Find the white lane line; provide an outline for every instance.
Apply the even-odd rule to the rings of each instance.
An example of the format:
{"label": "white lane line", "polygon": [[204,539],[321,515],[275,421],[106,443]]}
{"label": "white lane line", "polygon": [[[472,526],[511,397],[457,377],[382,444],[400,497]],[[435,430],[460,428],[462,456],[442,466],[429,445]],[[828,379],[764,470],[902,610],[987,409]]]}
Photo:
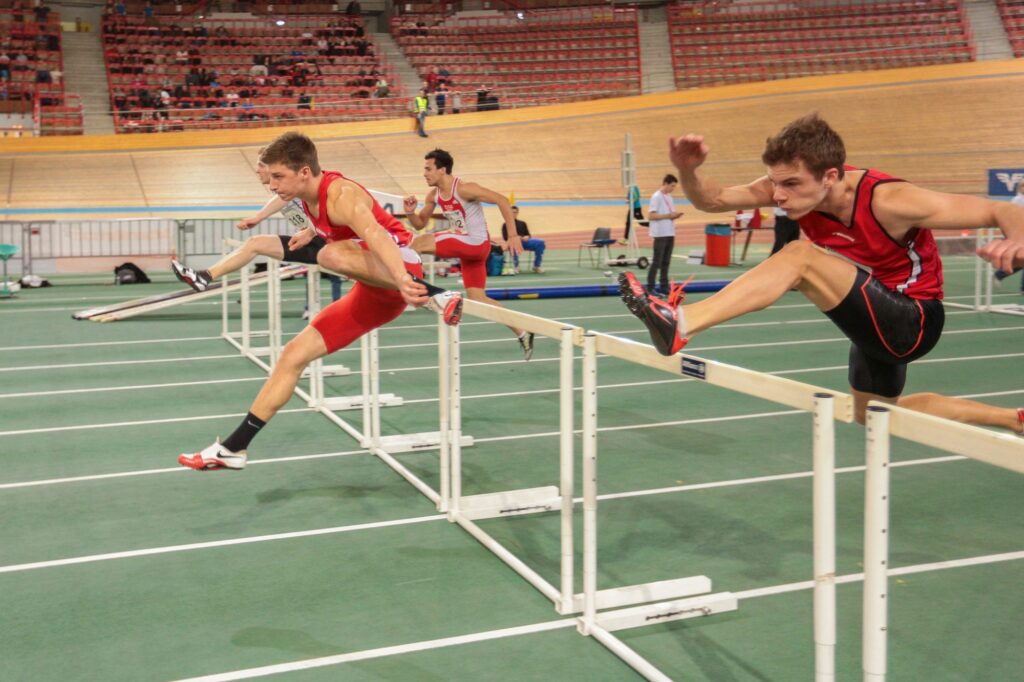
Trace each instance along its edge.
{"label": "white lane line", "polygon": [[[888,573],[890,577],[958,568],[975,566],[1024,559],[1024,551],[1012,552],[921,564],[889,569]],[[804,590],[813,589],[815,581],[811,580],[743,591],[733,593],[739,600],[769,596]],[[857,573],[838,576],[834,579],[837,584],[844,584],[862,582],[864,578],[864,573]]]}
{"label": "white lane line", "polygon": [[575,627],[577,623],[576,617],[559,620],[443,638],[410,643],[297,661],[178,680],[177,682],[227,682],[315,668],[455,646]]}
{"label": "white lane line", "polygon": [[11,573],[112,560],[223,547],[351,532],[438,521],[447,521],[447,516],[442,514],[421,517],[407,518],[380,522],[307,530],[196,543],[159,547],[102,554],[81,556],[55,560],[0,566],[0,573]]}
{"label": "white lane line", "polygon": [[[160,474],[175,473],[187,473],[193,470],[180,466],[155,469],[140,470],[52,479],[44,479],[29,481],[0,484],[0,490],[7,489],[15,489],[60,484]],[[369,451],[365,449],[262,459],[258,460],[249,460],[249,466],[303,461],[359,455],[369,455]]]}
{"label": "white lane line", "polygon": [[200,341],[219,340],[223,338],[222,336],[204,336],[198,337],[168,338],[121,341],[86,342],[59,344],[30,345],[20,346],[0,347],[0,352],[9,351],[42,350],[46,350],[70,348],[75,349],[89,347],[153,344],[179,343]]}
{"label": "white lane line", "polygon": [[[228,682],[373,659],[407,654],[473,643],[569,628],[576,625],[578,619],[569,618],[560,620],[470,634],[403,644],[245,669],[197,677],[179,679],[175,682]],[[902,567],[889,570],[890,577],[991,564],[1024,559],[1024,552],[1012,552]],[[748,590],[732,593],[740,600],[751,599],[813,589],[816,583],[812,580]],[[838,576],[835,583],[842,584],[862,582],[864,578],[863,573]]]}
{"label": "white lane line", "polygon": [[71,395],[75,394],[109,392],[136,390],[148,390],[166,388],[204,386],[202,385],[214,385],[243,382],[266,381],[266,376],[200,381],[178,382],[170,383],[89,388],[17,393],[0,394],[0,399],[15,398],[47,397],[61,395]]}
{"label": "white lane line", "polygon": [[[243,417],[248,413],[227,413],[229,414],[209,415],[161,419],[78,425],[6,431],[0,431],[0,437],[81,430],[129,427],[159,424],[175,423],[210,420],[234,417],[234,418]],[[285,410],[281,410],[277,413],[313,412],[313,408],[293,408]]]}
{"label": "white lane line", "polygon": [[227,359],[246,359],[240,353],[229,354],[170,358],[141,360],[115,361],[91,362],[62,364],[9,367],[0,368],[0,372],[10,372],[48,370],[91,367],[140,365],[212,360]]}

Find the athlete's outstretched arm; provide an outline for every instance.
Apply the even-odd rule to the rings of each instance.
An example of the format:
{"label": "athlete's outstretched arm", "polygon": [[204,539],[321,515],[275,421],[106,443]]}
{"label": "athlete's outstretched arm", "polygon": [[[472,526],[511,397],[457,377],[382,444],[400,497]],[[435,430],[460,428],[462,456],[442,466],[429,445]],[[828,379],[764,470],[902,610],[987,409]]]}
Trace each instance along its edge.
{"label": "athlete's outstretched arm", "polygon": [[400,250],[391,235],[373,216],[371,199],[366,193],[350,188],[345,188],[335,191],[333,185],[328,191],[328,217],[333,224],[348,224],[356,234],[365,241],[371,253],[377,257],[387,270],[394,286],[400,291],[406,302],[415,305],[423,305],[428,301],[426,288],[412,280],[412,275],[406,270]]}
{"label": "athlete's outstretched arm", "polygon": [[688,199],[697,209],[707,212],[728,212],[740,209],[748,209],[775,205],[772,199],[773,187],[766,175],[746,185],[725,187],[697,170],[707,159],[709,148],[701,135],[689,134],[669,139],[669,158],[679,172],[680,183]]}
{"label": "athlete's outstretched arm", "polygon": [[435,203],[436,190],[431,189],[427,194],[424,200],[424,207],[420,210],[416,212],[416,207],[418,203],[414,195],[407,196],[404,200],[404,209],[411,225],[416,229],[423,229],[427,224],[434,211]]}
{"label": "athlete's outstretched arm", "polygon": [[958,230],[997,227],[1003,232],[1005,239],[993,241],[977,253],[995,267],[1008,272],[1024,266],[1024,207],[973,196],[932,191],[909,183],[892,183],[878,187],[873,205],[876,214],[895,239],[900,239],[907,230],[916,227],[944,230]]}
{"label": "athlete's outstretched arm", "polygon": [[472,201],[479,201],[496,205],[501,213],[509,236],[507,240],[508,249],[512,255],[519,255],[522,251],[521,240],[516,229],[515,219],[511,211],[511,206],[507,198],[496,192],[471,182],[462,182],[459,186],[459,192],[466,199]]}
{"label": "athlete's outstretched arm", "polygon": [[245,230],[249,229],[257,225],[264,220],[280,211],[287,203],[277,195],[275,194],[264,206],[258,213],[253,216],[240,220],[236,225],[237,229]]}

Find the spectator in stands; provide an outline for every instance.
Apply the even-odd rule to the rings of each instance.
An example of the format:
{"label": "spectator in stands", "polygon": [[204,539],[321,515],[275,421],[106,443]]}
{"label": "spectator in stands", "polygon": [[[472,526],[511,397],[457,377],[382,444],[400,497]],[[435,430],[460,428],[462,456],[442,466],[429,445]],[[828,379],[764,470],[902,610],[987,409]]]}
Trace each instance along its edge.
{"label": "spectator in stands", "polygon": [[490,89],[484,84],[482,84],[477,91],[477,111],[484,111],[490,109]]}
{"label": "spectator in stands", "polygon": [[453,90],[451,93],[451,114],[459,114],[462,109],[462,100],[461,93],[457,90]]}
{"label": "spectator in stands", "polygon": [[445,112],[445,108],[447,103],[447,96],[448,92],[447,87],[444,82],[440,82],[435,93],[435,101],[437,114],[442,116]]}
{"label": "spectator in stands", "polygon": [[425,131],[425,120],[427,115],[429,104],[426,89],[421,89],[417,97],[414,98],[413,105],[413,112],[417,120],[417,134],[422,137],[429,137]]}
{"label": "spectator in stands", "polygon": [[0,52],[0,76],[6,79],[10,79],[11,71],[11,57],[5,52]]}
{"label": "spectator in stands", "polygon": [[8,77],[5,75],[0,75],[0,101],[7,101],[10,97],[10,83]]}
{"label": "spectator in stands", "polygon": [[189,59],[190,57],[188,49],[183,47],[175,52],[175,63],[179,65],[185,65],[189,63]]}
{"label": "spectator in stands", "polygon": [[431,93],[435,91],[438,83],[438,72],[436,66],[430,66],[424,78],[424,86],[427,92]]}
{"label": "spectator in stands", "polygon": [[[515,219],[516,231],[521,240],[522,248],[525,251],[533,251],[534,255],[533,272],[539,274],[544,272],[541,266],[544,252],[546,247],[545,241],[531,236],[528,226],[526,222],[518,219],[519,211],[517,205],[512,205],[511,210]],[[519,253],[513,254],[513,262],[516,275],[519,271]],[[508,240],[508,231],[507,226],[502,224],[502,238],[507,244]]]}
{"label": "spectator in stands", "polygon": [[151,0],[146,0],[143,10],[144,23],[150,25],[154,23],[154,9],[150,1]]}
{"label": "spectator in stands", "polygon": [[118,19],[124,19],[127,13],[127,9],[125,3],[121,0],[117,0],[114,5],[114,11]]}
{"label": "spectator in stands", "polygon": [[303,92],[298,95],[298,100],[297,109],[304,110],[310,110],[312,107],[312,100],[311,96]]}
{"label": "spectator in stands", "polygon": [[384,98],[389,96],[390,91],[388,82],[382,75],[377,81],[375,90],[373,96],[375,98]]}
{"label": "spectator in stands", "polygon": [[360,16],[362,12],[361,6],[359,0],[351,0],[347,5],[345,9],[345,14],[348,16]]}
{"label": "spectator in stands", "polygon": [[25,71],[29,69],[28,62],[29,61],[27,55],[23,51],[19,51],[15,57],[13,66],[13,70],[18,71]]}
{"label": "spectator in stands", "polygon": [[50,71],[44,68],[39,68],[36,72],[36,76],[35,83],[48,83],[52,82]]}

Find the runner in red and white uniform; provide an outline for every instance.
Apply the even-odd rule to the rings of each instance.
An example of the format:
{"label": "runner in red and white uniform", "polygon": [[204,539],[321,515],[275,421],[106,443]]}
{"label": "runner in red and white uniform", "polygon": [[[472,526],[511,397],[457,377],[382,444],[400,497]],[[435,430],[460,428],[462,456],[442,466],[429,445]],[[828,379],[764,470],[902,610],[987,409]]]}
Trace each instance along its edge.
{"label": "runner in red and white uniform", "polygon": [[768,174],[746,185],[723,187],[697,171],[710,151],[700,135],[688,135],[670,140],[670,158],[680,172],[681,184],[694,207],[711,213],[777,205],[799,224],[809,240],[794,241],[708,299],[682,306],[682,287],[675,287],[667,302],[648,295],[630,272],[620,277],[620,292],[629,309],[646,324],[657,349],[667,355],[679,351],[692,335],[740,315],[766,308],[795,286],[850,338],[849,375],[858,420],[862,422],[869,400],[884,401],[949,419],[1024,432],[1024,409],[999,408],[973,401],[924,392],[903,396],[907,364],[929,352],[939,340],[944,322],[941,261],[931,231],[999,226],[1005,237],[979,250],[978,255],[1006,272],[1024,266],[1024,209],[1008,203],[927,190],[875,170],[865,170],[846,166],[843,139],[814,113],[792,122],[768,141],[762,157]]}
{"label": "runner in red and white uniform", "polygon": [[[418,235],[411,244],[418,253],[432,253],[442,259],[459,258],[466,296],[472,300],[500,307],[500,303],[486,296],[487,261],[491,248],[491,242],[481,201],[497,205],[506,224],[512,226],[507,246],[510,255],[517,255],[522,252],[521,240],[516,232],[514,218],[508,200],[496,192],[452,175],[453,158],[446,150],[436,149],[425,155],[424,178],[431,188],[426,195],[423,208],[417,212],[418,201],[414,195],[406,197],[404,203],[405,212],[414,228],[421,229],[426,226],[434,212],[435,206],[439,206],[450,228],[441,232]],[[532,357],[534,335],[512,327],[527,361]]]}
{"label": "runner in red and white uniform", "polygon": [[461,297],[423,282],[419,255],[407,246],[411,236],[401,223],[381,208],[364,187],[336,172],[320,170],[315,144],[301,133],[287,132],[265,148],[260,158],[270,171],[270,187],[285,203],[299,198],[311,225],[295,234],[286,247],[293,252],[302,249],[318,235],[327,243],[316,256],[319,263],[356,281],[348,293],[322,310],[285,348],[242,423],[222,444],[219,440],[198,453],[179,455],[179,464],[194,469],[226,468],[239,469],[246,467],[248,445],[255,435],[291,397],[301,374],[311,362],[348,345],[357,338],[399,316],[408,305],[428,305],[444,314],[446,323],[457,324],[461,308]]}

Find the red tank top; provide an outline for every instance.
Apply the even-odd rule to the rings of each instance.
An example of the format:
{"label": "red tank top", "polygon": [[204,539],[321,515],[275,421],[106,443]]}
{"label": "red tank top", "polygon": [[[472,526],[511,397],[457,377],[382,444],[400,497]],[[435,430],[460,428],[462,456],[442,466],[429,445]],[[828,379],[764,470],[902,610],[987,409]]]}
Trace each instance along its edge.
{"label": "red tank top", "polygon": [[[330,222],[327,209],[327,197],[329,185],[337,179],[347,179],[339,172],[325,170],[318,189],[318,216],[314,217],[305,201],[303,201],[303,208],[318,234],[327,242],[361,239],[349,225],[335,225]],[[407,246],[411,240],[411,235],[400,221],[381,207],[365,188],[357,182],[350,180],[370,196],[372,203],[372,215],[391,235],[399,246]]]}
{"label": "red tank top", "polygon": [[[813,243],[831,250],[871,270],[873,276],[886,287],[915,299],[943,299],[942,265],[931,230],[924,228],[912,228],[902,242],[898,242],[886,232],[873,213],[872,202],[875,187],[884,183],[905,181],[868,168],[859,182],[855,192],[852,222],[846,226],[835,216],[815,210],[799,220],[800,227]],[[846,172],[860,170],[847,165]]]}

